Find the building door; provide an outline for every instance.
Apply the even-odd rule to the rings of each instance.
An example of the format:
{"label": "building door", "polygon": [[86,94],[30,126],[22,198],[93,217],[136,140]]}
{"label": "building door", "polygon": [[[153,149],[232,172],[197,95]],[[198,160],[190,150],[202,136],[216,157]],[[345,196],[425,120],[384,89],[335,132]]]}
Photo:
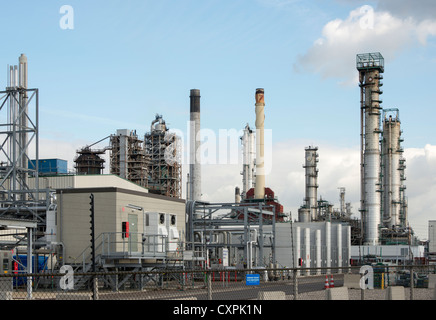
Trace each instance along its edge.
{"label": "building door", "polygon": [[129,252],[138,252],[138,216],[135,214],[128,214],[129,230],[130,234],[129,239]]}

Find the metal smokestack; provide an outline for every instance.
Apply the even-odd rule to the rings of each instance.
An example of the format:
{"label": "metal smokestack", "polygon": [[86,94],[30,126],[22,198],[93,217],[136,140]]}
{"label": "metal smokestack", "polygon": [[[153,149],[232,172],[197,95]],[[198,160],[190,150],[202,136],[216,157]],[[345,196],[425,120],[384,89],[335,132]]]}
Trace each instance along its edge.
{"label": "metal smokestack", "polygon": [[195,201],[201,200],[201,164],[200,139],[201,141],[200,132],[200,90],[196,89],[192,89],[190,92],[190,176],[190,186],[189,195],[188,199]]}
{"label": "metal smokestack", "polygon": [[255,97],[256,101],[255,107],[256,117],[256,171],[255,188],[254,195],[255,199],[264,199],[265,193],[265,184],[264,153],[264,126],[265,118],[264,109],[265,105],[264,98],[264,89],[258,88],[256,91]]}

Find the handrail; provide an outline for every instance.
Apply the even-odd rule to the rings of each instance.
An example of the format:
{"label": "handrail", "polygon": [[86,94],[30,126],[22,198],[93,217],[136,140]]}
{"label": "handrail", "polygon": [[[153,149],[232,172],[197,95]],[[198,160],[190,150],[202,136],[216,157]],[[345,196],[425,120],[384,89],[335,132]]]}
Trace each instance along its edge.
{"label": "handrail", "polygon": [[[91,258],[91,253],[87,254],[89,255],[85,257],[87,250],[91,250],[91,244],[89,244],[73,261],[73,264],[77,264],[77,261],[80,257],[82,260],[81,262],[83,270],[84,270],[86,264],[86,260],[90,260]],[[102,234],[101,234],[97,236],[96,241],[101,237],[102,237]],[[96,250],[101,246],[101,242],[100,245],[96,246]]]}
{"label": "handrail", "polygon": [[[145,235],[142,233],[136,233],[130,232],[127,237],[122,237],[123,232],[105,232],[98,235],[95,241],[96,247],[96,258],[100,260],[102,256],[121,255],[127,257],[134,255],[137,256],[144,256],[148,255],[157,256],[165,256],[170,252],[169,248],[170,244],[168,236],[155,234],[151,235]],[[73,260],[73,264],[78,265],[75,271],[81,266],[84,270],[89,263],[91,258],[91,243]],[[136,234],[138,241],[132,240]]]}

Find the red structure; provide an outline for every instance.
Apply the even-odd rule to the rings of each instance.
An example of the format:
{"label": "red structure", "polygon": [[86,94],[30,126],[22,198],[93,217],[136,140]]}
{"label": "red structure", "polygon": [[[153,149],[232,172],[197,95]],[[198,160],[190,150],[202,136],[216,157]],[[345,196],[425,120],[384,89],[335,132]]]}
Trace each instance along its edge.
{"label": "red structure", "polygon": [[[244,203],[251,204],[258,202],[263,202],[267,205],[273,206],[275,209],[275,216],[276,222],[283,222],[285,215],[283,212],[283,206],[276,200],[274,192],[270,188],[266,187],[265,190],[265,199],[255,199],[254,194],[254,188],[249,189],[246,193],[245,199],[240,203],[242,207]],[[243,219],[243,212],[238,212],[236,216],[237,219]],[[263,215],[264,219],[271,219],[271,216],[267,215]],[[264,210],[267,211],[267,209]]]}

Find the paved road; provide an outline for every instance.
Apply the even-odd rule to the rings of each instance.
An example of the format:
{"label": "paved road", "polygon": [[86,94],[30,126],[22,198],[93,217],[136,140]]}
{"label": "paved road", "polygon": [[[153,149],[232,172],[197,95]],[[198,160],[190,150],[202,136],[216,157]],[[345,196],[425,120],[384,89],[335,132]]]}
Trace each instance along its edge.
{"label": "paved road", "polygon": [[[245,282],[231,282],[225,283],[217,281],[212,283],[212,300],[248,300],[257,299],[259,291],[280,291],[285,292],[286,295],[294,295],[294,288],[293,281],[291,278],[290,280],[286,280],[262,282],[259,286],[249,286],[245,285]],[[152,299],[174,299],[186,297],[193,297],[199,300],[207,300],[207,289],[201,288],[203,289],[187,289],[183,291],[173,292],[161,292],[157,291],[155,297],[149,297]],[[324,290],[325,276],[311,276],[298,278],[298,294],[303,293]],[[334,282],[335,286],[343,286],[343,275],[334,275]]]}

